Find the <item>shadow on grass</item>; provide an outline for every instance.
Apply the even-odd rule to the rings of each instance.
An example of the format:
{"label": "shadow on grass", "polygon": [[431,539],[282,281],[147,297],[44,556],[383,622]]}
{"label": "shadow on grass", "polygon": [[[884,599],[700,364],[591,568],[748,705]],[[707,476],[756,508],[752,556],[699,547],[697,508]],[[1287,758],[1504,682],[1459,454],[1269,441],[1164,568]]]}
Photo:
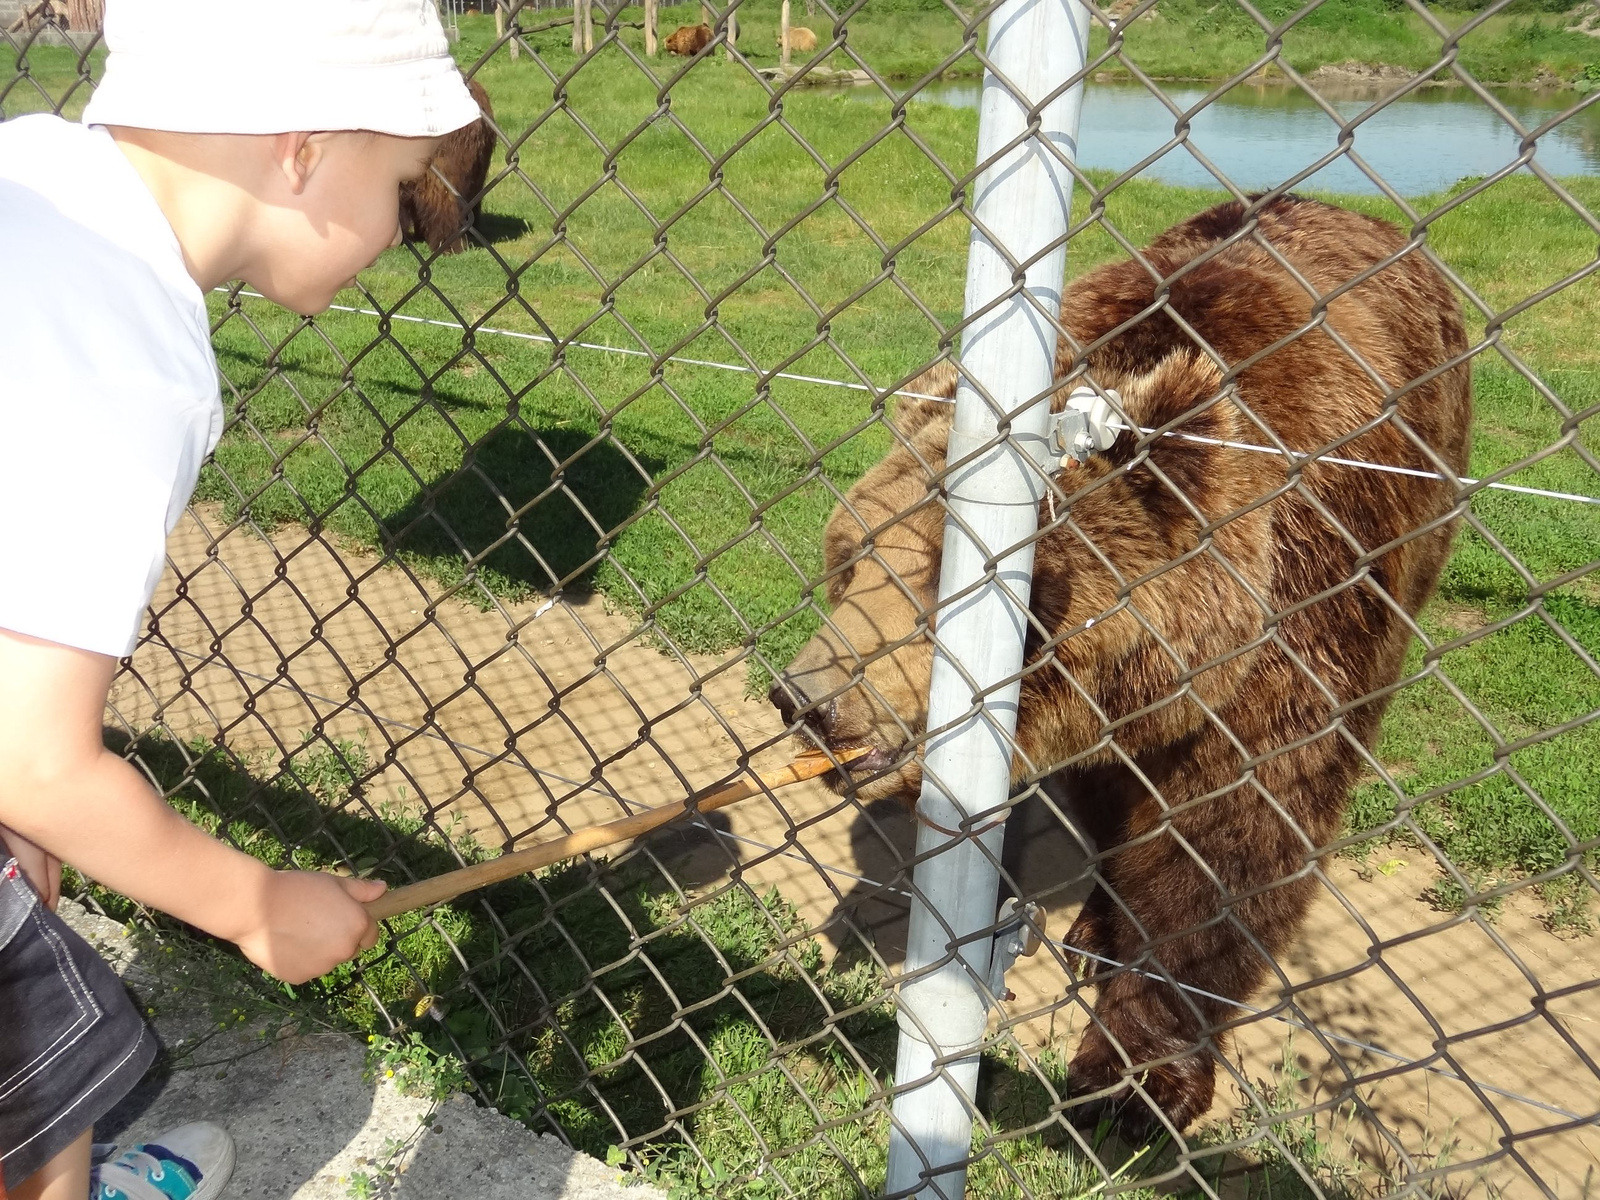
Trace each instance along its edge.
{"label": "shadow on grass", "polygon": [[495,213],[482,208],[473,224],[473,233],[469,235],[475,244],[497,245],[502,243],[520,240],[533,232],[534,226],[527,218],[506,213]]}
{"label": "shadow on grass", "polygon": [[508,583],[513,594],[584,585],[617,531],[633,514],[661,462],[628,454],[613,439],[563,427],[533,430],[509,425],[491,432],[468,450],[459,467],[429,483],[409,505],[386,520],[389,550],[425,559],[457,562],[490,574],[497,583]]}
{"label": "shadow on grass", "polygon": [[[812,1196],[871,1196],[882,1188],[889,1123],[883,1089],[892,1075],[897,1031],[881,974],[869,957],[842,953],[828,966],[793,908],[774,891],[758,896],[736,874],[686,894],[645,847],[610,860],[580,860],[492,886],[431,912],[393,919],[376,949],[295,994],[322,1019],[355,1031],[398,1036],[421,1053],[459,1058],[478,1097],[530,1127],[617,1163],[617,1152],[675,1195],[767,1197],[793,1190]],[[107,733],[108,743],[142,767],[188,817],[274,867],[351,867],[401,883],[487,856],[481,848],[402,811],[374,811],[362,787],[379,770],[359,746],[313,738],[281,755],[239,754],[200,741],[186,746],[155,735],[131,740]],[[1015,1197],[1082,1194],[1107,1178],[1063,1123],[1058,1100],[1065,1083],[1064,1056],[1048,1050],[1030,1064],[1004,1054],[986,1054],[979,1098],[992,1130],[970,1177],[981,1194]],[[1163,1154],[1099,1142],[1106,1170],[1129,1182],[1157,1166]],[[113,916],[141,916],[117,896],[95,894]]]}

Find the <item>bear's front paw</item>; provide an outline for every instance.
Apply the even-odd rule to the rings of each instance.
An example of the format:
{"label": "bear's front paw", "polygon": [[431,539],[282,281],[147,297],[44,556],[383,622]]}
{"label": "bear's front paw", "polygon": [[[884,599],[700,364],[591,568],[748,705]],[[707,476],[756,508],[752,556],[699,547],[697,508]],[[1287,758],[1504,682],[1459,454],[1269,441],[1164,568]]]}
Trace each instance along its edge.
{"label": "bear's front paw", "polygon": [[1115,950],[1115,937],[1111,919],[1104,906],[1096,902],[1100,898],[1092,894],[1072,924],[1065,939],[1067,967],[1078,980],[1089,980],[1111,968],[1116,961]]}
{"label": "bear's front paw", "polygon": [[1143,1138],[1156,1135],[1166,1129],[1157,1110],[1180,1132],[1210,1109],[1214,1093],[1214,1066],[1209,1053],[1204,1050],[1156,1065],[1142,1065],[1171,1053],[1171,1049],[1139,1046],[1137,1034],[1122,1045],[1133,1065],[1129,1066],[1101,1028],[1090,1028],[1068,1068],[1068,1095],[1094,1098],[1067,1110],[1069,1119],[1082,1128],[1092,1128],[1107,1119],[1115,1123],[1124,1137]]}

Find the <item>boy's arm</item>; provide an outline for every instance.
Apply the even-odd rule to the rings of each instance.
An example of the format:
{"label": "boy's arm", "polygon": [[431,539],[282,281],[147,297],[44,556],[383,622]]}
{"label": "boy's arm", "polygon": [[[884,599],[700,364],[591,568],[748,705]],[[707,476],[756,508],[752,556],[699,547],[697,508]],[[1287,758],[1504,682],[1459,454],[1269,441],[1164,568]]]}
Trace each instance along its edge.
{"label": "boy's arm", "polygon": [[360,903],[382,894],[383,884],[310,872],[278,872],[210,837],[176,813],[133,766],[103,747],[101,719],[116,663],[110,657],[0,630],[0,824],[104,885],[236,944],[259,966],[292,983],[315,977],[376,942],[377,928]]}

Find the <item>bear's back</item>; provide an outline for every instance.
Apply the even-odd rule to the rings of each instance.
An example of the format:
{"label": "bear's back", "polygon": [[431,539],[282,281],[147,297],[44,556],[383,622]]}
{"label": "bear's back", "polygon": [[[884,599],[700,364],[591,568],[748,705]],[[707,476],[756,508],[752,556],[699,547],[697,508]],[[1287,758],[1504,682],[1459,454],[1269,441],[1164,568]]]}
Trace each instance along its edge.
{"label": "bear's back", "polygon": [[[1458,303],[1440,273],[1392,227],[1379,220],[1289,195],[1266,204],[1251,235],[1240,202],[1221,205],[1183,222],[1156,239],[1143,255],[1151,270],[1130,259],[1099,268],[1072,284],[1063,302],[1063,323],[1079,350],[1063,342],[1057,366],[1064,375],[1084,348],[1095,380],[1127,391],[1128,415],[1144,429],[1176,422],[1173,432],[1312,452],[1420,471],[1466,471],[1471,410],[1467,342]],[[1301,484],[1274,503],[1277,602],[1287,607],[1334,582],[1330,572],[1359,570],[1352,540],[1366,550],[1402,543],[1373,568],[1403,606],[1414,612],[1432,589],[1448,537],[1405,538],[1445,515],[1456,501],[1452,484],[1313,461],[1300,469]],[[1290,465],[1283,455],[1230,450],[1179,437],[1160,438],[1149,447],[1150,460],[1203,495],[1224,479],[1242,480],[1232,496],[1260,496],[1286,485]],[[1135,386],[1135,382],[1187,359],[1204,382],[1190,389]],[[1125,434],[1111,458],[1129,460],[1134,438]],[[1220,391],[1224,400],[1204,407]]]}

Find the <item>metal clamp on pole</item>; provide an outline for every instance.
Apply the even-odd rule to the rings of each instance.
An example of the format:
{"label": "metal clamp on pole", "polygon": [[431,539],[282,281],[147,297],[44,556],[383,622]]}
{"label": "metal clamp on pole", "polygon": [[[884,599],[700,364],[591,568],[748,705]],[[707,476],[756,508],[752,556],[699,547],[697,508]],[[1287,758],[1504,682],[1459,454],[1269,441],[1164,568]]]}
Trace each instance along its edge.
{"label": "metal clamp on pole", "polygon": [[[1054,416],[1048,441],[1050,451],[1061,469],[1082,465],[1093,453],[1109,450],[1119,433],[1127,427],[1118,420],[1115,411],[1102,395],[1087,387],[1077,387],[1069,396],[1066,407]],[[1120,396],[1112,389],[1104,394],[1120,402]]]}
{"label": "metal clamp on pole", "polygon": [[988,985],[991,995],[1000,1000],[1011,1001],[1016,996],[1005,984],[1006,975],[1019,957],[1032,957],[1045,940],[1046,914],[1036,902],[1021,903],[1013,896],[1001,903],[994,941]]}

